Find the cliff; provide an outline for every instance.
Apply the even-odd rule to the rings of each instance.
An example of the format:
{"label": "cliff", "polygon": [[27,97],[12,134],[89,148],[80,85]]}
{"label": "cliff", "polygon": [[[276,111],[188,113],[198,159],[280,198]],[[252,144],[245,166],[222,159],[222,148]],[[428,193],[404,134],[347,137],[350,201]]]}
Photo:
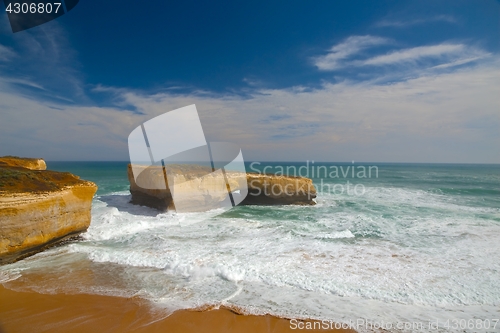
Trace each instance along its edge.
{"label": "cliff", "polygon": [[21,167],[32,170],[46,170],[46,164],[44,160],[40,158],[21,158],[14,156],[5,156],[0,158],[0,167]]}
{"label": "cliff", "polygon": [[0,265],[18,260],[40,251],[49,246],[85,231],[91,223],[91,201],[97,189],[96,185],[92,182],[81,180],[76,176],[66,172],[47,171],[43,160],[8,157],[4,158],[0,157]]}
{"label": "cliff", "polygon": [[[248,187],[248,196],[239,204],[244,205],[315,205],[316,191],[311,179],[300,177],[295,177],[271,175],[265,175],[253,173],[226,172],[227,183],[232,192],[237,192],[244,187]],[[175,184],[181,184],[176,189],[176,198],[185,198],[182,202],[184,210],[196,211],[198,207],[207,207],[207,202],[221,200],[227,195],[226,186],[215,180],[218,176],[210,176],[211,169],[206,167],[194,165],[169,165],[168,169],[171,179],[175,179]],[[161,167],[145,167],[137,165],[128,165],[128,177],[130,184],[130,191],[132,195],[131,203],[155,208],[163,211],[175,209],[173,197],[169,187],[164,188],[166,174],[165,176]],[[133,176],[132,168],[140,173],[137,183]],[[190,192],[198,194],[201,189],[203,196],[198,195],[190,196]],[[179,199],[175,201],[179,205]]]}
{"label": "cliff", "polygon": [[314,199],[317,195],[316,190],[311,179],[303,177],[298,177],[275,175],[260,174],[254,173],[247,173],[248,194],[241,204],[248,205],[316,205]]}

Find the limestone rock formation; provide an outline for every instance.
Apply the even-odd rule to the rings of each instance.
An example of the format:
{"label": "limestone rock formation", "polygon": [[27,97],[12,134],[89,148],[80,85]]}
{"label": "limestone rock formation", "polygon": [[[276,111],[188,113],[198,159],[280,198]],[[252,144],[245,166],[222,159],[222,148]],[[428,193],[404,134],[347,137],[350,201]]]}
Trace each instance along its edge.
{"label": "limestone rock formation", "polygon": [[[301,205],[315,205],[316,191],[311,179],[300,177],[295,177],[272,175],[265,175],[253,173],[245,173],[227,171],[225,177],[231,190],[236,192],[245,185],[248,189],[248,194],[241,204],[246,205],[286,205],[290,204]],[[180,185],[176,189],[182,193],[176,192],[176,198],[180,195],[189,199],[182,202],[183,206],[187,203],[192,204],[193,208],[205,206],[207,201],[222,200],[222,196],[227,196],[227,190],[224,185],[220,185],[221,181],[214,181],[216,176],[211,176],[211,168],[200,166],[183,164],[185,165],[169,165],[168,170],[170,179],[175,179],[175,183]],[[167,176],[163,171],[162,167],[148,167],[128,164],[128,176],[133,204],[143,205],[164,211],[176,208],[174,202],[170,188],[164,186]],[[199,192],[200,188],[205,195],[190,197],[190,192]],[[140,175],[135,181],[132,170]]]}
{"label": "limestone rock formation", "polygon": [[40,251],[49,246],[85,231],[89,227],[91,219],[91,201],[98,187],[93,183],[79,179],[79,177],[66,172],[47,171],[43,160],[25,159],[10,157],[0,158],[0,264],[12,262]]}
{"label": "limestone rock formation", "polygon": [[40,158],[21,158],[14,156],[5,156],[0,158],[0,167],[10,166],[11,167],[21,167],[32,170],[46,170],[46,164],[44,160]]}
{"label": "limestone rock formation", "polygon": [[251,173],[247,173],[247,180],[249,192],[242,204],[245,205],[286,205],[290,204],[299,205],[315,205],[314,199],[317,195],[316,190],[311,179],[303,177],[299,177]]}

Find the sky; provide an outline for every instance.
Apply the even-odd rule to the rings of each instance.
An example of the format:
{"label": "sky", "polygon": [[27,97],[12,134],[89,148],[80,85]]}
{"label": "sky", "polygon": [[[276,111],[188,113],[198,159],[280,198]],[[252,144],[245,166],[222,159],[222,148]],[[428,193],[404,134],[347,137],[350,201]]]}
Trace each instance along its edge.
{"label": "sky", "polygon": [[55,20],[22,32],[12,33],[6,13],[0,13],[0,154],[44,158],[48,160],[129,160],[127,139],[131,131],[145,121],[169,111],[196,103],[207,141],[227,141],[240,145],[246,161],[412,162],[431,163],[500,163],[500,1],[229,1],[225,2],[167,1],[104,1],[99,3],[82,0],[73,10]]}

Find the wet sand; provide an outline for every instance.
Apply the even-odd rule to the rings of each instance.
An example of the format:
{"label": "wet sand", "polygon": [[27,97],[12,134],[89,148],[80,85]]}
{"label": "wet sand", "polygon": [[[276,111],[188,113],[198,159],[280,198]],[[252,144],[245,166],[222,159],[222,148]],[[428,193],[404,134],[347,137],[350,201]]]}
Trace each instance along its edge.
{"label": "wet sand", "polygon": [[226,308],[204,311],[195,311],[183,310],[177,311],[169,316],[157,309],[149,302],[139,298],[125,298],[109,296],[78,294],[74,295],[62,294],[41,294],[34,292],[19,292],[8,289],[0,284],[0,332],[4,333],[25,332],[118,332],[177,332],[181,333],[198,332],[260,332],[295,332],[299,331],[312,332],[355,332],[351,330],[329,330],[325,329],[313,330],[293,330],[289,320],[268,315],[260,316],[238,314]]}

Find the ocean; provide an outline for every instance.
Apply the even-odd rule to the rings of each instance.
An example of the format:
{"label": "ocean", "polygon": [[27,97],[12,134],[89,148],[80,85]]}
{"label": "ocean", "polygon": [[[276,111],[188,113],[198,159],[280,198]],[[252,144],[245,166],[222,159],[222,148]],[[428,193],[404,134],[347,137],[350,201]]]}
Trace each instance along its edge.
{"label": "ocean", "polygon": [[405,325],[400,331],[429,331],[429,323],[437,323],[438,331],[500,331],[500,297],[500,165],[349,163],[308,163],[247,163],[247,171],[299,173],[313,178],[318,194],[316,206],[239,206],[215,216],[209,213],[159,213],[153,209],[130,204],[125,162],[46,162],[49,169],[71,172],[96,183],[99,189],[93,201],[91,226],[81,238],[15,263],[0,267],[0,280],[8,288],[46,293],[86,293],[125,296],[139,296],[150,300],[166,311],[224,305],[245,313],[260,314],[267,313],[288,318],[311,318],[342,323],[361,324],[353,328],[363,331],[380,327],[395,330],[396,324]]}

